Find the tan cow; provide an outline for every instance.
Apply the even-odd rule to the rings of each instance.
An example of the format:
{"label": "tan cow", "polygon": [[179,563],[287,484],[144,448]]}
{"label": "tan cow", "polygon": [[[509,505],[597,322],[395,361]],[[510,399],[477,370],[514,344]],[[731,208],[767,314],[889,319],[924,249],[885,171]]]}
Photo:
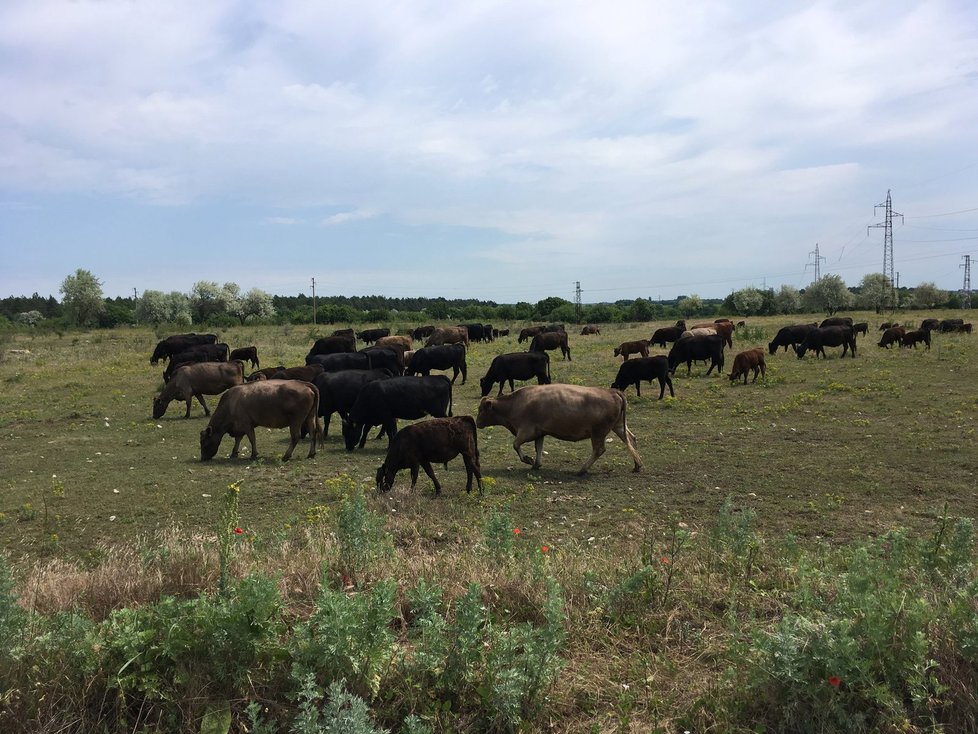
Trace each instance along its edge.
{"label": "tan cow", "polygon": [[695,324],[689,329],[697,333],[695,330],[702,328],[713,329],[715,333],[721,336],[726,346],[732,348],[732,336],[734,329],[733,323],[728,320],[716,320],[718,321]]}
{"label": "tan cow", "polygon": [[468,331],[466,327],[440,327],[435,329],[427,340],[424,346],[434,346],[457,343],[463,343],[468,349],[469,343]]}
{"label": "tan cow", "polygon": [[196,397],[203,408],[206,416],[211,414],[203,396],[220,394],[229,388],[243,383],[244,379],[243,373],[244,365],[240,359],[228,362],[206,362],[189,364],[178,369],[164,387],[160,395],[153,399],[153,419],[162,418],[172,400],[186,401],[185,419],[190,417],[192,399]]}
{"label": "tan cow", "polygon": [[764,350],[761,346],[740,353],[735,356],[730,379],[731,383],[735,382],[742,375],[746,386],[749,371],[753,370],[754,373],[752,382],[756,382],[758,375],[765,376],[765,361]]}
{"label": "tan cow", "polygon": [[251,459],[258,458],[254,427],[289,428],[291,441],[281,460],[288,461],[300,439],[303,427],[311,435],[309,458],[316,456],[317,441],[322,434],[318,418],[319,392],[314,384],[296,380],[276,380],[272,379],[239,385],[231,388],[223,395],[208,425],[200,434],[201,461],[207,461],[216,454],[224,435],[229,434],[236,439],[230,457],[237,458],[241,439],[247,435],[251,445]]}
{"label": "tan cow", "polygon": [[412,349],[412,340],[410,336],[393,335],[395,336],[385,336],[377,339],[374,343],[375,347],[391,348],[400,350],[402,353]]}
{"label": "tan cow", "polygon": [[[495,425],[505,426],[515,437],[513,445],[521,461],[539,470],[541,464],[544,437],[549,436],[568,441],[591,440],[592,453],[578,473],[583,475],[605,451],[605,439],[612,430],[625,444],[634,462],[634,472],[640,471],[643,463],[635,448],[635,437],[626,425],[626,400],[621,390],[563,384],[526,386],[508,395],[481,398],[476,423],[479,428]],[[532,460],[522,452],[522,445],[530,441],[535,441],[536,458]]]}
{"label": "tan cow", "polygon": [[631,354],[640,354],[643,358],[649,356],[649,348],[651,341],[642,339],[644,340],[640,340],[624,342],[614,349],[614,357],[622,356],[624,360],[627,360]]}

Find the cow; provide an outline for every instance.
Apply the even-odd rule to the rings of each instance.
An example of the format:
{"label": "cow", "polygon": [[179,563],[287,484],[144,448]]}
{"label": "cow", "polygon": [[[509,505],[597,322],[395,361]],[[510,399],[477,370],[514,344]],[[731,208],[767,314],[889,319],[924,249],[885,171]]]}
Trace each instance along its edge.
{"label": "cow", "polygon": [[291,367],[283,369],[271,375],[268,379],[285,380],[297,380],[312,383],[316,376],[323,373],[323,367],[319,364],[307,364],[309,365]]}
{"label": "cow", "polygon": [[825,357],[824,347],[843,346],[842,358],[850,349],[852,358],[856,358],[856,341],[854,332],[851,326],[845,325],[834,325],[836,326],[820,327],[809,332],[803,342],[794,349],[799,359],[803,358],[809,350],[815,351],[816,359],[820,356]]}
{"label": "cow", "polygon": [[496,331],[491,324],[483,324],[484,336],[484,341],[487,343],[491,343],[495,338],[495,333]]}
{"label": "cow", "polygon": [[495,339],[503,337],[509,337],[509,328],[505,329],[493,329],[493,338]]}
{"label": "cow", "polygon": [[678,328],[682,331],[686,331],[686,323],[684,319],[680,319],[675,323],[674,328]]}
{"label": "cow", "polygon": [[379,338],[375,341],[374,347],[400,350],[402,352],[412,349],[413,343],[411,338],[407,336],[393,335]]}
{"label": "cow", "polygon": [[753,371],[753,376],[752,383],[756,383],[758,375],[765,377],[765,361],[764,350],[761,346],[738,353],[735,357],[731,373],[729,377],[732,384],[741,376],[743,376],[744,384],[747,384],[748,372]]}
{"label": "cow", "polygon": [[229,361],[234,360],[249,361],[252,368],[256,369],[260,368],[260,364],[256,346],[250,346],[231,350],[229,357]]}
{"label": "cow", "polygon": [[895,344],[900,345],[906,331],[903,327],[897,326],[893,326],[885,330],[878,344],[879,347],[889,349],[891,345]]}
{"label": "cow", "polygon": [[427,325],[425,326],[415,328],[411,333],[412,339],[417,340],[425,339],[433,333],[436,327],[432,325]]}
{"label": "cow", "polygon": [[436,346],[445,344],[462,343],[467,347],[469,346],[468,330],[464,327],[440,327],[435,329],[425,342],[425,346]]}
{"label": "cow", "polygon": [[654,379],[658,380],[660,387],[659,401],[663,399],[666,386],[668,386],[671,397],[675,397],[672,380],[669,374],[668,357],[661,355],[649,357],[644,357],[623,362],[611,387],[624,392],[628,386],[634,384],[638,395],[641,396],[640,381],[645,380],[651,383]]}
{"label": "cow", "polygon": [[321,354],[328,354],[356,352],[356,339],[345,336],[330,336],[317,339],[307,355],[307,362],[308,357]]}
{"label": "cow", "polygon": [[159,361],[168,359],[174,355],[197,346],[208,344],[213,344],[217,342],[217,336],[213,334],[203,334],[187,333],[189,334],[172,335],[158,342],[150,359],[151,365],[156,365]]}
{"label": "cow", "polygon": [[[605,451],[605,439],[612,430],[625,444],[634,462],[633,472],[640,472],[643,463],[635,448],[635,439],[626,422],[626,402],[624,394],[620,390],[564,384],[528,386],[510,394],[494,397],[483,397],[480,402],[476,422],[479,429],[500,424],[514,435],[514,448],[521,461],[538,470],[541,466],[544,438],[548,436],[567,441],[591,440],[592,454],[579,471],[579,475],[585,474],[590,467]],[[534,461],[523,453],[522,445],[534,440],[536,454]]]}
{"label": "cow", "polygon": [[223,343],[200,345],[170,356],[167,366],[164,370],[163,375],[164,382],[168,382],[179,367],[189,364],[208,362],[228,362],[229,350],[228,345]]}
{"label": "cow", "polygon": [[724,364],[724,344],[722,336],[714,335],[695,336],[683,337],[674,343],[668,355],[669,372],[674,374],[678,364],[685,362],[687,366],[687,374],[691,374],[691,365],[694,360],[710,360],[711,364],[706,374],[708,377],[715,367],[718,372],[722,371]]}
{"label": "cow", "polygon": [[711,323],[706,323],[694,324],[690,329],[694,334],[698,333],[696,329],[712,329],[723,338],[724,344],[732,349],[732,336],[734,329],[733,323],[728,320],[718,320]]}
{"label": "cow", "polygon": [[560,349],[564,359],[571,360],[571,354],[568,342],[568,336],[565,330],[557,332],[543,332],[532,338],[528,351],[533,352],[537,352],[549,350]]}
{"label": "cow", "polygon": [[658,345],[666,348],[668,343],[672,343],[676,341],[681,337],[684,330],[674,326],[675,327],[664,327],[655,330],[650,340],[650,345]]}
{"label": "cow", "polygon": [[344,328],[335,330],[331,334],[331,336],[339,336],[351,338],[356,339],[356,334],[353,328]]}
{"label": "cow", "polygon": [[441,493],[441,487],[432,469],[432,463],[446,463],[461,454],[467,473],[466,491],[471,492],[473,476],[477,481],[480,495],[484,494],[479,456],[476,424],[471,415],[430,419],[406,426],[398,432],[391,441],[384,461],[376,472],[377,490],[383,492],[391,490],[397,473],[402,469],[409,469],[411,474],[411,490],[416,486],[420,467],[431,478],[436,496]]}
{"label": "cow", "polygon": [[392,345],[379,347],[375,346],[365,348],[359,353],[367,355],[369,362],[369,368],[372,369],[378,368],[391,370],[392,374],[399,375],[404,374],[406,362],[405,358],[406,350],[402,350],[399,345],[390,344]]}
{"label": "cow", "polygon": [[451,415],[452,385],[446,376],[437,375],[425,377],[397,377],[368,383],[363,386],[343,425],[343,433],[346,449],[351,451],[358,446],[364,448],[370,426],[383,425],[389,440],[397,432],[397,419],[415,420],[424,416],[444,417]]}
{"label": "cow", "polygon": [[366,352],[343,352],[345,353],[307,355],[305,364],[318,364],[322,367],[324,372],[337,372],[342,370],[361,369],[372,369],[372,363],[370,354]]}
{"label": "cow", "polygon": [[250,441],[252,460],[258,458],[254,427],[290,428],[290,444],[281,460],[288,461],[300,439],[303,427],[311,436],[309,459],[316,455],[317,441],[321,436],[318,418],[319,391],[314,384],[295,380],[265,380],[231,387],[221,398],[207,426],[200,434],[201,461],[208,461],[216,454],[224,435],[230,434],[235,440],[230,458],[237,458],[241,439],[246,435]]}
{"label": "cow", "polygon": [[386,328],[380,328],[366,329],[356,334],[356,338],[368,344],[374,342],[379,339],[390,335],[390,329],[385,327]]}
{"label": "cow", "polygon": [[793,350],[799,344],[803,342],[810,331],[818,328],[816,324],[812,323],[810,324],[800,324],[783,327],[777,333],[773,341],[768,344],[769,354],[774,355],[777,351],[779,347],[783,347],[786,353],[790,345]]}
{"label": "cow", "polygon": [[542,326],[526,327],[522,329],[518,337],[518,343],[522,343],[525,341],[529,340],[543,332],[544,327]]}
{"label": "cow", "polygon": [[868,322],[860,322],[853,324],[853,329],[855,334],[857,335],[861,334],[868,337]]}
{"label": "cow", "polygon": [[917,342],[923,342],[929,350],[931,346],[931,340],[930,331],[926,329],[920,329],[918,330],[908,331],[902,336],[901,345],[903,347],[911,347],[916,348]]}
{"label": "cow", "polygon": [[819,326],[819,328],[823,328],[831,326],[847,326],[851,327],[853,325],[853,321],[851,317],[830,317],[823,320]]}
{"label": "cow", "polygon": [[923,320],[921,324],[921,328],[928,331],[939,330],[940,322],[938,319],[932,318],[928,318]]}
{"label": "cow", "polygon": [[[477,323],[471,324],[458,324],[457,327],[466,329],[469,341],[470,342],[479,342],[486,341],[486,334],[485,325]],[[491,339],[491,330],[489,333]]]}
{"label": "cow", "polygon": [[270,379],[273,375],[287,368],[283,364],[276,367],[267,367],[254,371],[245,378],[245,382],[252,382],[258,380]]}
{"label": "cow", "polygon": [[319,414],[323,419],[324,439],[327,434],[333,413],[339,413],[341,419],[347,417],[363,386],[369,382],[379,380],[388,379],[394,375],[387,370],[379,369],[362,370],[354,369],[319,374],[313,382],[320,391]]}
{"label": "cow", "polygon": [[587,325],[582,328],[580,333],[582,336],[587,335],[600,335],[600,328],[595,325]]}
{"label": "cow", "polygon": [[887,321],[880,324],[878,331],[885,331],[891,328],[900,326],[899,322],[891,322]]}
{"label": "cow", "polygon": [[204,395],[218,395],[233,386],[242,384],[244,380],[244,364],[239,359],[226,362],[210,362],[190,364],[178,370],[153,401],[153,418],[158,419],[163,417],[171,400],[186,401],[185,419],[190,417],[192,400],[195,396],[204,410],[205,416],[210,416],[210,411],[204,399]]}
{"label": "cow", "polygon": [[461,372],[462,380],[461,384],[465,384],[467,377],[466,348],[461,344],[450,344],[437,346],[425,347],[415,351],[406,370],[407,375],[414,375],[418,374],[426,376],[430,374],[431,370],[453,370],[453,376],[451,380],[453,384]]}
{"label": "cow", "polygon": [[495,383],[499,383],[498,395],[502,395],[504,383],[508,381],[512,393],[514,389],[514,380],[528,380],[535,377],[538,383],[542,385],[551,383],[549,355],[545,352],[518,352],[499,355],[494,358],[485,376],[480,379],[481,396],[487,396]]}
{"label": "cow", "polygon": [[559,332],[566,332],[565,324],[550,323],[542,327],[542,333]]}
{"label": "cow", "polygon": [[614,357],[622,356],[626,362],[631,354],[639,354],[643,357],[649,357],[648,351],[650,344],[650,340],[635,340],[621,343],[618,347],[614,348]]}
{"label": "cow", "polygon": [[963,319],[944,319],[939,322],[938,331],[941,333],[946,333],[959,331],[964,325]]}

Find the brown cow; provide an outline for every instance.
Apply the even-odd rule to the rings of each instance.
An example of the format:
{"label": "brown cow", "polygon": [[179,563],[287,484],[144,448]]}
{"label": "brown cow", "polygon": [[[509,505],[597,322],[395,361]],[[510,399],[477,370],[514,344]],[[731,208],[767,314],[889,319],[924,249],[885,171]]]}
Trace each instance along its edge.
{"label": "brown cow", "polygon": [[735,382],[742,374],[746,386],[749,371],[753,370],[753,376],[752,383],[755,383],[759,373],[763,378],[765,375],[765,361],[764,350],[761,346],[740,353],[735,356],[730,379],[731,383]]}
{"label": "brown cow", "polygon": [[581,331],[581,335],[600,335],[600,328],[594,325],[585,325]]}
{"label": "brown cow", "polygon": [[[583,475],[605,451],[605,439],[612,430],[625,444],[634,462],[634,472],[642,469],[642,460],[635,448],[635,437],[626,425],[626,401],[622,392],[615,389],[562,384],[528,386],[512,393],[496,397],[484,397],[480,402],[476,423],[479,428],[501,424],[515,436],[513,445],[521,461],[539,470],[541,463],[544,437],[549,436],[568,441],[591,440],[592,453],[578,473]],[[536,455],[533,461],[522,452],[522,445],[534,440]]]}
{"label": "brown cow", "polygon": [[467,474],[466,492],[471,492],[473,475],[477,479],[480,495],[483,490],[475,421],[471,416],[457,416],[430,419],[406,426],[396,433],[389,446],[385,460],[376,473],[377,491],[390,491],[397,473],[402,469],[410,469],[413,490],[417,482],[420,467],[432,479],[436,496],[441,493],[441,487],[432,469],[432,463],[446,463],[461,453]]}
{"label": "brown cow", "polygon": [[920,330],[907,331],[903,336],[901,342],[901,346],[906,347],[913,347],[915,350],[917,342],[924,342],[929,350],[931,346],[931,341],[930,330],[924,329],[918,329]]}
{"label": "brown cow", "polygon": [[545,331],[533,337],[528,350],[530,352],[540,352],[550,350],[560,349],[564,359],[571,360],[571,352],[569,347],[567,331],[557,331],[547,332]]}
{"label": "brown cow", "polygon": [[412,349],[412,339],[408,336],[395,335],[393,336],[386,336],[379,338],[374,342],[374,346],[380,348],[399,349],[402,353]]}
{"label": "brown cow", "polygon": [[322,364],[315,363],[302,366],[298,366],[280,369],[273,374],[267,376],[268,379],[291,380],[299,380],[312,383],[316,377],[324,371]]}
{"label": "brown cow", "polygon": [[260,368],[260,364],[256,346],[249,346],[235,349],[230,351],[229,360],[233,360],[250,361],[251,367],[255,369]]}
{"label": "brown cow", "polygon": [[280,366],[262,368],[253,372],[246,377],[246,382],[250,382],[263,379],[270,379],[277,373],[286,369],[288,369],[283,365],[278,365]]}
{"label": "brown cow", "polygon": [[893,326],[885,330],[878,345],[880,347],[884,347],[888,349],[893,344],[900,345],[906,332],[905,328],[898,326]]}
{"label": "brown cow", "polygon": [[439,327],[434,330],[425,343],[425,346],[432,346],[457,343],[463,343],[468,349],[469,345],[468,329],[464,327]]}
{"label": "brown cow", "polygon": [[643,358],[649,356],[648,350],[651,342],[645,339],[641,340],[624,342],[614,349],[614,357],[622,356],[623,360],[627,360],[631,354],[640,354]]}
{"label": "brown cow", "polygon": [[312,436],[308,458],[316,456],[317,441],[322,434],[318,418],[319,392],[314,384],[296,380],[265,380],[232,387],[223,395],[207,426],[200,434],[201,461],[207,461],[215,455],[225,434],[230,434],[235,440],[230,457],[237,458],[242,437],[247,436],[251,445],[251,459],[258,458],[254,430],[256,426],[290,429],[290,444],[282,458],[283,462],[289,460],[301,437],[303,428]]}
{"label": "brown cow", "polygon": [[189,364],[178,369],[159,395],[153,399],[153,419],[159,419],[164,415],[171,400],[186,401],[185,419],[190,417],[192,400],[195,396],[203,408],[205,415],[211,415],[203,396],[220,394],[229,388],[243,383],[243,362],[235,360],[228,362],[209,362]]}

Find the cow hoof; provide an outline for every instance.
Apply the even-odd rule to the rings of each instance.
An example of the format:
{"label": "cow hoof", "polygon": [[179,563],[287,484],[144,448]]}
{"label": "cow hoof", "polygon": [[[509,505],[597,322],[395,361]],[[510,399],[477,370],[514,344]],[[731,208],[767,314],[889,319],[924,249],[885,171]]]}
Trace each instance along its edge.
{"label": "cow hoof", "polygon": [[641,466],[637,466],[633,468],[633,473],[640,473],[642,469],[642,467]]}
{"label": "cow hoof", "polygon": [[535,465],[533,460],[527,457],[519,457],[522,462],[532,466],[534,468],[539,468]]}

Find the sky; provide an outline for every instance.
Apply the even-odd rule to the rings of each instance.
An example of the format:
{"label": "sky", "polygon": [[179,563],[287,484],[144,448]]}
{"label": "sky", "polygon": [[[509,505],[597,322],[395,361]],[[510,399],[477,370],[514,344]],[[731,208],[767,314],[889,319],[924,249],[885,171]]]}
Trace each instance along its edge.
{"label": "sky", "polygon": [[62,280],[80,268],[92,271],[112,298],[152,290],[189,292],[200,279],[283,295],[321,295],[470,298],[512,303],[560,296],[572,301],[579,281],[584,303],[693,294],[712,299],[745,287],[805,286],[813,280],[816,243],[821,274],[838,273],[850,286],[883,267],[884,201],[892,190],[894,257],[901,287],[931,281],[948,290],[962,287],[964,254],[978,261],[978,5],[972,0],[801,2],[675,0],[398,2],[6,0],[0,4],[0,295],[57,295]]}

